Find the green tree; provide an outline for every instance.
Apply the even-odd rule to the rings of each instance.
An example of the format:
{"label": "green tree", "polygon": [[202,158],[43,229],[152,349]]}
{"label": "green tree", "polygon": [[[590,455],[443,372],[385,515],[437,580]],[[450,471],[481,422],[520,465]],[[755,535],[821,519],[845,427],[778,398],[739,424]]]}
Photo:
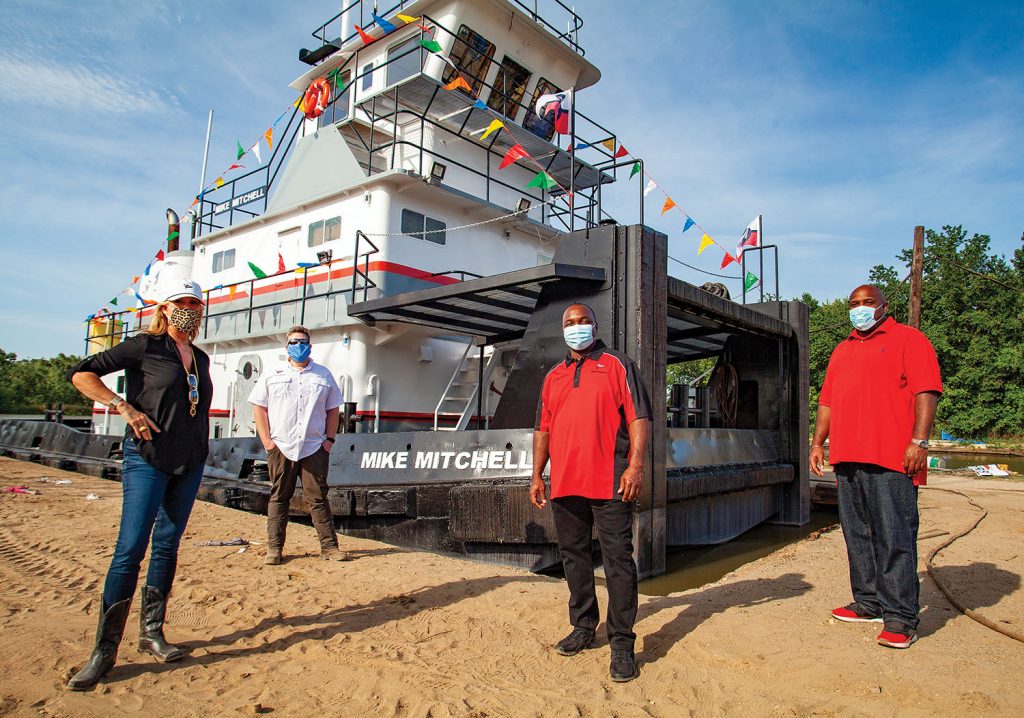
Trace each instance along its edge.
{"label": "green tree", "polygon": [[52,358],[17,360],[14,354],[0,350],[0,411],[7,413],[42,413],[49,403],[63,403],[66,414],[90,413],[93,404],[83,397],[66,379],[66,372],[80,361],[80,357],[62,354]]}

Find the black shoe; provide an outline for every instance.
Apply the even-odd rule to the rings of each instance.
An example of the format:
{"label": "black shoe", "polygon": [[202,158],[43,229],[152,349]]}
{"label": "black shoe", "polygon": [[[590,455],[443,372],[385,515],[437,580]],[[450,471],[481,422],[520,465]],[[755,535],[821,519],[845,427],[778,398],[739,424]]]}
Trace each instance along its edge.
{"label": "black shoe", "polygon": [[95,685],[115,664],[118,648],[123,635],[125,624],[132,599],[125,599],[107,608],[101,599],[101,608],[94,649],[87,663],[68,683],[68,688],[75,691],[85,690]]}
{"label": "black shoe", "polygon": [[611,653],[610,674],[611,679],[616,682],[628,682],[638,677],[639,671],[635,661],[634,651],[630,649],[613,649]]}
{"label": "black shoe", "polygon": [[573,629],[571,633],[556,644],[555,651],[561,655],[566,656],[573,656],[578,654],[592,645],[595,637],[595,631],[578,627]]}
{"label": "black shoe", "polygon": [[163,662],[174,662],[184,657],[185,653],[180,649],[167,643],[163,631],[166,610],[167,598],[160,590],[147,585],[142,588],[141,595],[140,628],[138,647],[141,652],[151,654]]}

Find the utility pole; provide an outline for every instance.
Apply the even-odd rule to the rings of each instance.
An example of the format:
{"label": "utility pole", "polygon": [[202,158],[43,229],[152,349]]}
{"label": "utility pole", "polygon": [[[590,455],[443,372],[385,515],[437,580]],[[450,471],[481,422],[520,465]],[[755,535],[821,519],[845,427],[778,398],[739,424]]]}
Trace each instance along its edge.
{"label": "utility pole", "polygon": [[922,286],[923,272],[923,260],[924,226],[916,226],[914,230],[913,251],[910,278],[910,291],[908,325],[920,330],[921,318]]}

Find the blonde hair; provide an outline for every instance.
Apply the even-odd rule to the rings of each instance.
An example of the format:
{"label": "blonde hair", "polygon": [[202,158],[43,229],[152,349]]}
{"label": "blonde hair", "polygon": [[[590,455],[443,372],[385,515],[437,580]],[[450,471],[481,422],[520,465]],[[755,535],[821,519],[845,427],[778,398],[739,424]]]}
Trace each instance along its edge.
{"label": "blonde hair", "polygon": [[[168,333],[169,321],[164,308],[176,306],[170,301],[163,301],[154,305],[155,312],[149,326],[145,331],[150,334],[155,335],[163,335]],[[193,340],[198,336],[199,330],[198,326],[189,336],[189,340]]]}

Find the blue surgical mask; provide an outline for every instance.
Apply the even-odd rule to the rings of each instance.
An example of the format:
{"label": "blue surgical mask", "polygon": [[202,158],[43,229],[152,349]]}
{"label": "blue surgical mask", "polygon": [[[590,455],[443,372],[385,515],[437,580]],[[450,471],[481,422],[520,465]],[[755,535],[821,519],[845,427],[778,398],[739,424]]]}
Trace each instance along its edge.
{"label": "blue surgical mask", "polygon": [[578,351],[585,349],[593,343],[594,339],[594,326],[590,324],[578,324],[562,328],[565,342],[571,349]]}
{"label": "blue surgical mask", "polygon": [[303,363],[310,358],[311,350],[311,345],[308,343],[300,343],[298,344],[289,344],[287,347],[287,353],[291,359],[298,363]]}
{"label": "blue surgical mask", "polygon": [[875,318],[876,307],[866,306],[862,305],[849,310],[849,315],[851,323],[857,330],[865,332],[872,328],[878,322]]}

